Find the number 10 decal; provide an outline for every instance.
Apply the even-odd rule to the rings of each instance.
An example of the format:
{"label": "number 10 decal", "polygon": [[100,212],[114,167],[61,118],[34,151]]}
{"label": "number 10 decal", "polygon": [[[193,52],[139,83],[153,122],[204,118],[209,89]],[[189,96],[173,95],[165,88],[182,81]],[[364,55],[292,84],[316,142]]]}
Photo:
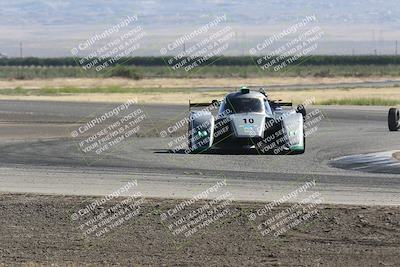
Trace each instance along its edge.
{"label": "number 10 decal", "polygon": [[244,119],[244,123],[254,123],[254,119],[253,118],[249,118],[249,119],[244,118],[243,121]]}

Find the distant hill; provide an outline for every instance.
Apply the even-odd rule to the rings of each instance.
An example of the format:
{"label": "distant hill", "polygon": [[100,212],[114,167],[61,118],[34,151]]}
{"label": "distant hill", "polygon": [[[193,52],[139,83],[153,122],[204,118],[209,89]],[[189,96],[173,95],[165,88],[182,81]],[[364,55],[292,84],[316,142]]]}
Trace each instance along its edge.
{"label": "distant hill", "polygon": [[[230,49],[230,53],[242,54],[247,48],[247,44],[263,38],[297,21],[305,16],[316,14],[319,25],[323,26],[327,33],[324,39],[327,43],[321,47],[320,53],[351,53],[352,49],[362,52],[371,51],[377,47],[380,51],[388,53],[393,50],[392,41],[400,37],[398,27],[400,23],[400,2],[396,0],[332,0],[328,1],[312,0],[276,0],[262,1],[240,0],[194,0],[190,1],[176,0],[115,0],[111,1],[107,0],[19,0],[17,1],[0,1],[0,29],[2,33],[0,40],[0,49],[10,56],[19,55],[18,41],[24,41],[25,48],[24,52],[28,55],[41,56],[67,56],[71,48],[79,41],[116,23],[125,15],[139,15],[139,21],[150,33],[144,54],[156,54],[158,49],[151,42],[161,42],[178,36],[209,21],[217,15],[226,14],[229,25],[233,25],[238,33],[237,44]],[[239,39],[245,40],[246,44],[239,44]]]}
{"label": "distant hill", "polygon": [[242,0],[220,0],[202,1],[196,0],[190,1],[176,0],[160,1],[152,0],[140,0],[136,1],[126,0],[98,0],[94,1],[68,0],[20,0],[16,1],[0,1],[0,25],[47,25],[58,26],[62,25],[99,24],[110,22],[124,15],[133,14],[141,15],[144,22],[154,26],[175,25],[182,25],[183,21],[187,26],[204,21],[214,14],[227,14],[232,22],[242,25],[262,24],[291,22],[304,15],[317,14],[320,20],[325,23],[340,24],[367,24],[392,25],[400,22],[400,17],[398,11],[400,11],[400,2],[396,0],[332,0],[328,1],[308,0],[274,0],[264,1]]}

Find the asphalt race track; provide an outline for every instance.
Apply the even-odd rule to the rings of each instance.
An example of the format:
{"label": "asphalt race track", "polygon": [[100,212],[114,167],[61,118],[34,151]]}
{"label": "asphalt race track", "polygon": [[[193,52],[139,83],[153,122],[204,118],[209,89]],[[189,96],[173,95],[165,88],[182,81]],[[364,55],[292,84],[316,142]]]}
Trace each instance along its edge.
{"label": "asphalt race track", "polygon": [[[320,191],[326,203],[385,205],[400,205],[400,175],[393,173],[378,173],[371,170],[337,168],[334,159],[350,155],[397,150],[400,144],[400,133],[389,132],[387,128],[387,107],[308,107],[309,114],[314,110],[319,110],[323,117],[314,127],[307,139],[306,153],[302,155],[261,155],[251,150],[248,154],[230,153],[186,154],[179,150],[175,153],[171,153],[169,144],[178,137],[180,133],[175,133],[162,138],[159,133],[171,126],[171,118],[178,119],[187,117],[187,106],[146,105],[141,107],[147,115],[141,126],[139,134],[126,140],[110,153],[86,157],[76,146],[79,141],[71,137],[71,130],[86,122],[94,114],[99,114],[119,104],[56,102],[0,101],[0,190],[4,192],[26,192],[54,194],[100,195],[109,193],[130,180],[137,179],[142,193],[149,197],[172,198],[183,198],[190,197],[222,179],[227,180],[229,190],[237,200],[252,201],[269,201],[295,189],[307,181],[316,180],[316,186],[311,190]],[[186,130],[186,125],[180,132]]]}

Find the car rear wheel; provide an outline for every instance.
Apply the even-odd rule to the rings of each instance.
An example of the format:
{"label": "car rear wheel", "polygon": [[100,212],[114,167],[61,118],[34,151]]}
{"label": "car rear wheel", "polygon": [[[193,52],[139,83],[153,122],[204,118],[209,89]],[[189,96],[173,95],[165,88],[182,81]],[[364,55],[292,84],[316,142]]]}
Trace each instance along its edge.
{"label": "car rear wheel", "polygon": [[304,124],[303,127],[303,149],[299,150],[294,150],[290,152],[290,154],[294,154],[295,155],[300,154],[304,154],[305,152],[306,145],[306,141],[304,129]]}
{"label": "car rear wheel", "polygon": [[304,105],[298,105],[296,109],[296,112],[302,114],[303,118],[304,122],[307,114],[305,107],[304,106]]}
{"label": "car rear wheel", "polygon": [[192,139],[191,130],[191,126],[189,122],[188,129],[188,153],[191,153],[192,151],[192,146],[193,148],[192,143]]}
{"label": "car rear wheel", "polygon": [[388,126],[390,131],[398,131],[400,127],[399,119],[400,117],[400,110],[396,108],[391,108],[389,109],[388,118]]}

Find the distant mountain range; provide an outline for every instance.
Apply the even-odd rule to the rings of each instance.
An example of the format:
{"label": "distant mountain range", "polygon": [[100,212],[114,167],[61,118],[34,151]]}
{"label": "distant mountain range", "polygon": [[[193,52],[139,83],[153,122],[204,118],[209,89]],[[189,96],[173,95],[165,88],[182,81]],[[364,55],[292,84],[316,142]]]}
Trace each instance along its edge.
{"label": "distant mountain range", "polygon": [[[177,0],[140,0],[136,1],[126,0],[17,0],[13,1],[0,1],[0,52],[13,56],[19,55],[19,41],[23,42],[25,55],[48,56],[62,56],[69,55],[69,50],[78,42],[117,23],[126,15],[138,15],[140,24],[146,29],[149,34],[147,49],[142,50],[142,54],[157,54],[158,48],[150,42],[165,42],[204,24],[221,14],[226,14],[228,23],[238,30],[238,39],[245,39],[246,43],[255,42],[298,21],[306,16],[316,14],[319,24],[324,28],[326,33],[321,53],[349,53],[355,48],[359,51],[372,51],[376,45],[381,51],[392,50],[391,44],[393,40],[400,39],[399,31],[400,19],[400,2],[396,0],[332,0],[328,1],[316,0],[270,0],[266,1],[236,0],[193,0],[189,1]],[[239,42],[229,53],[241,53],[246,50]],[[347,49],[350,42],[355,42],[352,49]]]}

